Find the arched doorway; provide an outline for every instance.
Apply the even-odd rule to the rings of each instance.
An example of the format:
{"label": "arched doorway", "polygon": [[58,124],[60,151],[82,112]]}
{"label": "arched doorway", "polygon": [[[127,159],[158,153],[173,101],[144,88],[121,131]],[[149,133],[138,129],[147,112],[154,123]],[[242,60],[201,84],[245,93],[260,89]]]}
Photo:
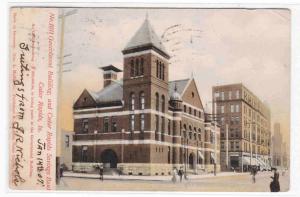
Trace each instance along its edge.
{"label": "arched doorway", "polygon": [[190,169],[194,169],[195,167],[195,158],[194,153],[191,153],[189,156],[188,160],[189,162],[189,167]]}
{"label": "arched doorway", "polygon": [[103,164],[104,168],[117,168],[118,159],[116,153],[111,149],[107,149],[103,151],[101,155],[101,161]]}

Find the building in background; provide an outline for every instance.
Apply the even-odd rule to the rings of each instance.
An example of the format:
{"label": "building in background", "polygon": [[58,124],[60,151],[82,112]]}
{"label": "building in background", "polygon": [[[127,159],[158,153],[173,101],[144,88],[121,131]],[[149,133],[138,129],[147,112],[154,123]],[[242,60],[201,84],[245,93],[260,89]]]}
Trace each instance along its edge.
{"label": "building in background", "polygon": [[61,154],[62,152],[61,161],[61,165],[63,165],[66,171],[67,170],[72,170],[72,154],[73,138],[74,132],[70,131],[64,131],[64,129],[61,133],[62,137],[61,136],[61,140],[63,140],[61,149],[62,147]]}
{"label": "building in background", "polygon": [[261,169],[270,169],[270,139],[271,135],[270,130],[270,110],[260,99],[242,84],[232,84],[230,85],[215,86],[212,90],[213,95],[213,111],[217,114],[216,117],[221,130],[221,170],[230,170],[234,168],[240,171],[244,171],[249,170],[249,167],[253,165],[260,166]]}
{"label": "building in background", "polygon": [[102,67],[104,77],[104,88],[97,92],[84,90],[73,106],[74,123],[73,164],[75,171],[92,171],[97,164],[103,165],[107,169],[118,169],[121,173],[131,175],[170,175],[174,167],[178,169],[182,167],[186,172],[197,174],[203,172],[220,171],[219,154],[219,130],[213,121],[205,120],[204,111],[200,95],[194,78],[173,81],[169,81],[169,55],[151,26],[147,18],[122,52],[124,57],[123,74],[123,79],[117,80],[117,73],[122,71],[112,65]]}
{"label": "building in background", "polygon": [[272,166],[279,168],[282,167],[288,167],[289,165],[289,160],[288,162],[289,154],[289,153],[287,145],[283,140],[283,136],[282,134],[281,127],[280,123],[276,122],[275,124],[274,122],[274,132],[272,138],[271,148],[272,162]]}

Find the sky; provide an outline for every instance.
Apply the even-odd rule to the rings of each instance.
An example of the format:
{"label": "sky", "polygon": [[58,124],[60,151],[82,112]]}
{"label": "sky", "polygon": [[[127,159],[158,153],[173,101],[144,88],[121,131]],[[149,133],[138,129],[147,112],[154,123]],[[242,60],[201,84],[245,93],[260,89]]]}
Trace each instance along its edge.
{"label": "sky", "polygon": [[[284,140],[289,144],[290,108],[290,11],[285,9],[145,9],[89,8],[78,8],[76,13],[66,17],[64,35],[64,70],[62,79],[61,110],[63,119],[62,129],[73,131],[72,108],[73,104],[85,88],[94,91],[100,90],[103,86],[103,80],[102,73],[99,67],[111,64],[123,70],[123,57],[121,52],[129,41],[145,20],[146,15],[158,36],[162,38],[162,42],[171,56],[169,70],[169,80],[188,78],[194,76],[199,90],[203,105],[211,105],[212,86],[235,83],[242,83],[270,107],[272,130],[274,122],[280,122]],[[118,77],[122,79],[122,72]]]}

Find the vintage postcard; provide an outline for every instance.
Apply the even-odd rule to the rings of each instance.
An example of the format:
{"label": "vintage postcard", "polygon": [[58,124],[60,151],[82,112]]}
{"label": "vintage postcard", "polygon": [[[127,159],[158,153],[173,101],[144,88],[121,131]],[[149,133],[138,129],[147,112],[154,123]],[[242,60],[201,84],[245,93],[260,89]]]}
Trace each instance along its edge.
{"label": "vintage postcard", "polygon": [[9,186],[14,190],[152,191],[211,192],[287,192],[290,188],[290,114],[291,14],[290,9],[278,8],[251,9],[215,8],[118,7],[11,7],[9,27],[10,71],[10,145]]}

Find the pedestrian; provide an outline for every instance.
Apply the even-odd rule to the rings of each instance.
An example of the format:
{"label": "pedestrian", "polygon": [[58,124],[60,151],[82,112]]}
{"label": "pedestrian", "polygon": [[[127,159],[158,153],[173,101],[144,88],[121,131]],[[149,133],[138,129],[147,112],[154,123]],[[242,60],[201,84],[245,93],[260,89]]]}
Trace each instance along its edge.
{"label": "pedestrian", "polygon": [[177,170],[175,166],[172,172],[172,182],[175,183],[176,183],[177,179],[176,177],[177,175]]}
{"label": "pedestrian", "polygon": [[257,182],[256,181],[256,177],[257,171],[258,171],[256,166],[254,166],[253,169],[253,183]]}
{"label": "pedestrian", "polygon": [[216,163],[214,163],[214,176],[216,176]]}
{"label": "pedestrian", "polygon": [[182,182],[183,172],[183,170],[181,166],[178,172],[178,174],[180,178],[180,182]]}
{"label": "pedestrian", "polygon": [[100,166],[99,170],[100,180],[104,181],[103,180],[103,175],[104,171],[103,166]]}
{"label": "pedestrian", "polygon": [[270,188],[271,192],[279,192],[280,190],[279,176],[279,172],[278,174],[276,167],[274,170],[274,173],[273,177],[270,177],[273,179],[270,184]]}

